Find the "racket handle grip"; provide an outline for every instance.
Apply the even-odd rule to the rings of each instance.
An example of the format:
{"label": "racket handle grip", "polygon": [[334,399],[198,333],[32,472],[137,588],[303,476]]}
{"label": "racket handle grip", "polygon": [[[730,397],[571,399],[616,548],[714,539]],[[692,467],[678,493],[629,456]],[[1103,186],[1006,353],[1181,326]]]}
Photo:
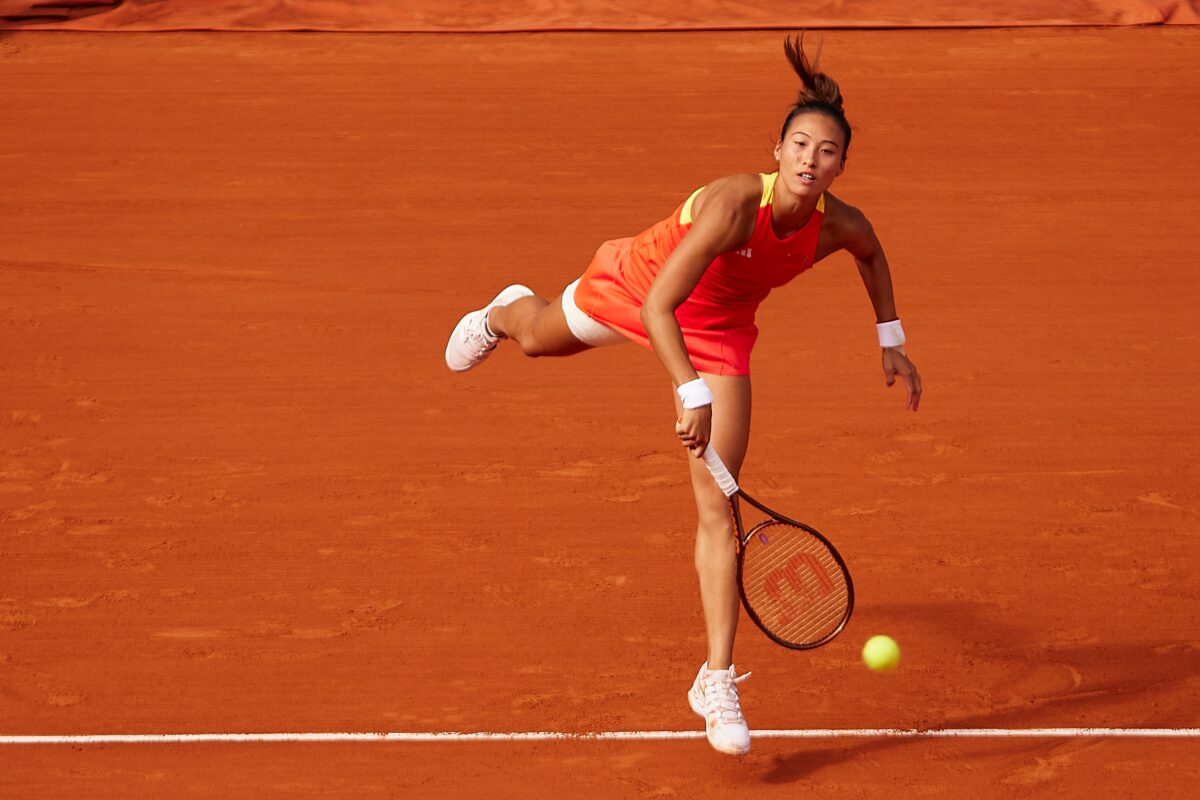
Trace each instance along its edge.
{"label": "racket handle grip", "polygon": [[726,497],[730,497],[739,491],[739,485],[719,456],[714,447],[710,443],[703,455],[705,463],[720,489]]}

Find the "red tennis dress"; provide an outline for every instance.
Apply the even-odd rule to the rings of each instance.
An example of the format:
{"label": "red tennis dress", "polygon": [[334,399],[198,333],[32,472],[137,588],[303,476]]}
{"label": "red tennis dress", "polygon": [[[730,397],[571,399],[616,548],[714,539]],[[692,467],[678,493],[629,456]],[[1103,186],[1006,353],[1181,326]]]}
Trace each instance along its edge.
{"label": "red tennis dress", "polygon": [[[826,203],[823,194],[805,227],[784,239],[777,238],[772,225],[772,199],[777,173],[761,174],[762,192],[759,211],[751,238],[742,250],[720,254],[711,264],[687,300],[675,311],[690,359],[696,371],[722,375],[749,375],[750,354],[759,332],[754,322],[756,310],[772,289],[784,285],[812,266]],[[654,277],[693,224],[692,206],[702,187],[694,192],[671,216],[636,236],[604,242],[581,278],[575,293],[575,302],[583,313],[649,348],[650,342],[638,314]]]}

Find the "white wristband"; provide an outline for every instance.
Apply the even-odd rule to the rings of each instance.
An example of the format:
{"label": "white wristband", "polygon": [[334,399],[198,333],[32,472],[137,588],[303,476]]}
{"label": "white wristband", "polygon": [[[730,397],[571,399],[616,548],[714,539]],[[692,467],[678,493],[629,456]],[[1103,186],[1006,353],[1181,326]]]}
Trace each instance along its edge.
{"label": "white wristband", "polygon": [[685,409],[692,409],[713,404],[713,395],[702,377],[678,386],[677,392]]}
{"label": "white wristband", "polygon": [[906,339],[900,319],[890,321],[876,324],[880,347],[897,347],[903,345]]}

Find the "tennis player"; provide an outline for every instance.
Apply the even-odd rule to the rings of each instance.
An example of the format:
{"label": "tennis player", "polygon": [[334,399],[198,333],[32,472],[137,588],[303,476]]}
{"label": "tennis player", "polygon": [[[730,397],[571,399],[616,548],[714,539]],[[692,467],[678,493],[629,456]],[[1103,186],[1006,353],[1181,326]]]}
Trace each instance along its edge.
{"label": "tennis player", "polygon": [[853,255],[875,314],[885,382],[890,387],[898,375],[906,386],[906,407],[916,412],[922,392],[919,373],[904,351],[905,336],[896,310],[889,268],[882,247],[865,214],[827,191],[845,167],[851,133],[838,84],[809,61],[801,40],[786,39],[784,50],[802,85],[797,102],[787,113],[774,152],[778,170],[768,174],[738,174],[717,179],[692,193],[670,216],[636,236],[603,243],[586,271],[550,303],[521,284],[508,286],[486,306],[465,315],[455,327],[444,354],[451,371],[462,372],[478,366],[504,338],[514,340],[527,356],[564,356],[630,339],[654,350],[676,388],[676,435],[694,458],[688,459],[698,515],[695,555],[707,635],[707,657],[687,695],[692,709],[706,720],[707,739],[717,751],[741,756],[750,750],[749,729],[740,707],[737,685],[750,674],[737,675],[732,659],[739,605],[736,580],[736,546],[727,502],[700,458],[711,441],[736,478],[748,447],[751,413],[750,356],[757,334],[755,310],[773,288],[782,286],[829,255],[843,249]]}

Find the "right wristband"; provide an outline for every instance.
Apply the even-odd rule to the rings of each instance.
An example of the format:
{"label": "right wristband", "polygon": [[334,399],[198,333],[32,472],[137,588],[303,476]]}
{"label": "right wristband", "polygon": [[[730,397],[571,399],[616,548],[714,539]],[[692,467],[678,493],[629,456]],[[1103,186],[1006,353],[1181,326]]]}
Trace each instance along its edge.
{"label": "right wristband", "polygon": [[906,339],[900,319],[890,321],[876,324],[880,347],[897,347],[903,345]]}
{"label": "right wristband", "polygon": [[713,395],[702,377],[678,386],[677,392],[685,409],[692,409],[713,404]]}

